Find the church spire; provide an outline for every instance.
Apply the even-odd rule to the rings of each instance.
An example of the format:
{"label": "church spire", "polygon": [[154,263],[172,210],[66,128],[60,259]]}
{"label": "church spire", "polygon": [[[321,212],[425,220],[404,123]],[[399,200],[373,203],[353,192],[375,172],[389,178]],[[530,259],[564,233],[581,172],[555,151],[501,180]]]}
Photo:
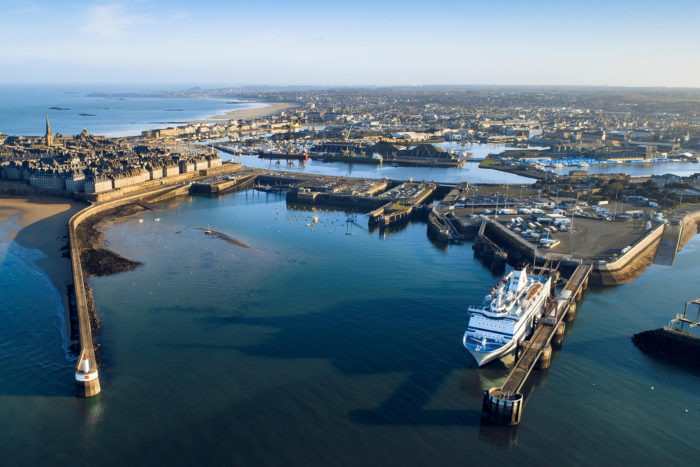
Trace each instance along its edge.
{"label": "church spire", "polygon": [[52,146],[53,144],[53,135],[51,131],[48,115],[46,115],[46,128],[45,141],[47,146]]}

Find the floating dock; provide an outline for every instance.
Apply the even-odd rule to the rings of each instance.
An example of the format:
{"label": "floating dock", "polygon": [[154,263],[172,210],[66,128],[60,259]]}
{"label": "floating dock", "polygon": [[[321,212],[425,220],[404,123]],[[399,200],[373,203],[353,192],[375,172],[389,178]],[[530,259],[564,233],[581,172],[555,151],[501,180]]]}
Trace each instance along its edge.
{"label": "floating dock", "polygon": [[532,371],[536,366],[540,369],[546,369],[550,367],[552,349],[551,342],[558,346],[563,341],[565,326],[565,321],[573,321],[576,311],[576,301],[581,299],[582,294],[588,284],[588,278],[592,269],[591,264],[581,264],[575,270],[557,299],[549,302],[544,315],[538,321],[536,330],[530,340],[526,342],[522,349],[516,350],[516,363],[501,387],[495,387],[483,392],[482,411],[482,417],[492,423],[504,425],[516,425],[520,423],[524,397],[521,391]]}

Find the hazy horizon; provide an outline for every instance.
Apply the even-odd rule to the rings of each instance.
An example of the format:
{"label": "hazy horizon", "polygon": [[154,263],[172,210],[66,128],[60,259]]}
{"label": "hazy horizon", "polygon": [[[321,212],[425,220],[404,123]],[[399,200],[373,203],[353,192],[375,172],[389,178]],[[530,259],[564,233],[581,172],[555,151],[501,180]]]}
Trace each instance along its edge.
{"label": "hazy horizon", "polygon": [[195,6],[185,1],[135,0],[97,2],[69,1],[58,4],[44,0],[24,2],[20,5],[0,0],[4,13],[0,20],[0,84],[62,84],[225,87],[232,86],[393,86],[434,85],[636,87],[700,88],[700,36],[694,33],[700,25],[700,3],[687,0],[660,2],[623,0],[613,5],[597,0],[574,6],[547,0],[538,3],[504,0],[491,3],[446,1],[428,5],[416,1],[352,2],[290,4],[265,0],[252,5],[240,2],[204,1]]}

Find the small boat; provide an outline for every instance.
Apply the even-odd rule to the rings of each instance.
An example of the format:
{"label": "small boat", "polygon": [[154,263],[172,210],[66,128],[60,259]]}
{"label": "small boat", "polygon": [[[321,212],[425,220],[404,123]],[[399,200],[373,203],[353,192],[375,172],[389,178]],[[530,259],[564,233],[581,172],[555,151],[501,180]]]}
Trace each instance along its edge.
{"label": "small boat", "polygon": [[162,220],[160,218],[156,218],[155,217],[154,222],[159,222]]}

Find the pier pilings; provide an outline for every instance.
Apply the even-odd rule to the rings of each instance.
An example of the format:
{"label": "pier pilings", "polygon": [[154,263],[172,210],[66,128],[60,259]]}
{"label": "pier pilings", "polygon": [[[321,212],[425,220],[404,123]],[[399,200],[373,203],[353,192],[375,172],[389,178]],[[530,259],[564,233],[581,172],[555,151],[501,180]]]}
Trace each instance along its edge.
{"label": "pier pilings", "polygon": [[574,316],[576,308],[576,297],[581,297],[581,292],[587,284],[587,280],[593,268],[591,264],[580,264],[569,279],[565,287],[556,299],[548,304],[542,317],[538,320],[535,332],[519,351],[519,356],[502,386],[492,388],[488,391],[484,391],[482,406],[482,418],[491,423],[505,425],[514,425],[520,422],[523,398],[522,390],[529,376],[534,368],[544,370],[550,368],[552,356],[552,344],[559,345],[563,342],[565,330],[564,318],[568,316]]}
{"label": "pier pilings", "polygon": [[483,392],[482,407],[482,417],[488,420],[492,423],[511,426],[519,424],[521,416],[524,397],[521,393],[511,394],[505,394],[498,388],[493,388]]}

